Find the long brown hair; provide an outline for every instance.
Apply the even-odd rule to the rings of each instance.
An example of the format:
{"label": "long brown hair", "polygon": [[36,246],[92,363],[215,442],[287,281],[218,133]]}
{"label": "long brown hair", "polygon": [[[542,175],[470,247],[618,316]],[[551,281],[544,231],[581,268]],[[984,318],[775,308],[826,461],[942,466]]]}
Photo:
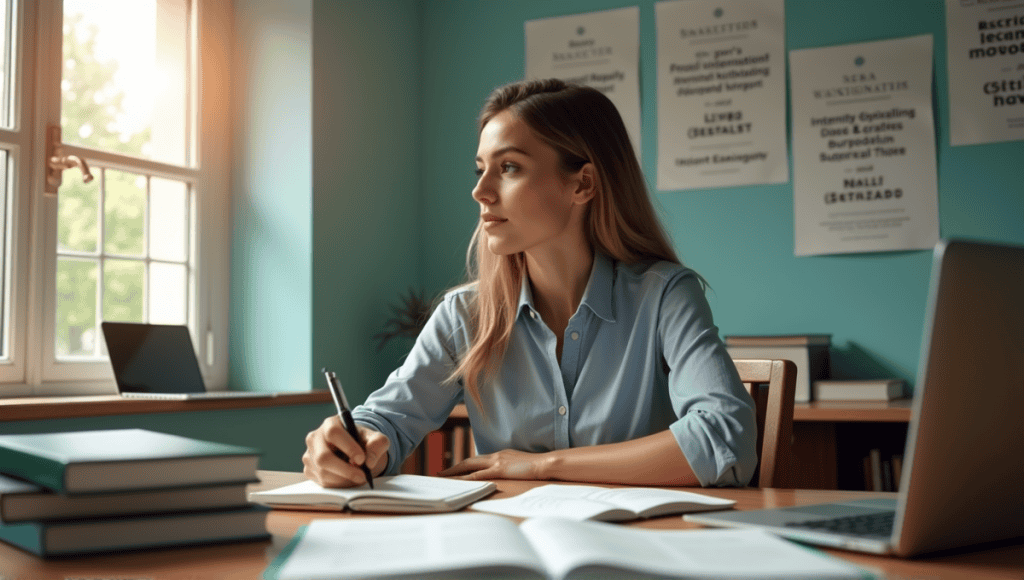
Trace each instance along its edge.
{"label": "long brown hair", "polygon": [[[626,128],[615,106],[605,95],[593,88],[569,84],[556,79],[516,82],[494,90],[486,101],[479,118],[478,131],[482,130],[493,117],[507,110],[533,130],[537,136],[558,152],[562,172],[575,172],[588,162],[593,164],[598,178],[597,194],[588,204],[584,220],[588,242],[595,250],[625,263],[653,260],[679,262],[651,202],[641,168],[634,153]],[[492,375],[503,357],[514,326],[521,284],[526,273],[526,260],[522,253],[504,256],[495,255],[488,250],[482,223],[478,224],[467,254],[468,284],[476,284],[476,295],[471,305],[472,343],[452,373],[451,380],[462,379],[464,387],[477,403],[481,402],[479,384],[481,378]]]}

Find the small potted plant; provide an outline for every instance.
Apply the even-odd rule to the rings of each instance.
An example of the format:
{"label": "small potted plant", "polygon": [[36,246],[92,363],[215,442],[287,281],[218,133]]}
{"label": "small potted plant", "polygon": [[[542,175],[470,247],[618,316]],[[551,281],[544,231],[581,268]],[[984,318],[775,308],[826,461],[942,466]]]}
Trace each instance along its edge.
{"label": "small potted plant", "polygon": [[389,306],[393,315],[386,320],[383,331],[373,336],[378,340],[378,351],[382,350],[392,338],[405,337],[415,340],[421,332],[434,308],[434,303],[426,298],[425,293],[409,288],[405,295],[400,296],[401,304]]}

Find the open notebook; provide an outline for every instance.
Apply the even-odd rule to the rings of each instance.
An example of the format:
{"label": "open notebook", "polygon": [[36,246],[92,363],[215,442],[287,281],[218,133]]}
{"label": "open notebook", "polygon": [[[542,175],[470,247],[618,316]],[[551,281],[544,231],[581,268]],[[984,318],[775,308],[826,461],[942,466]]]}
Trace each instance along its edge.
{"label": "open notebook", "polygon": [[940,242],[935,249],[931,283],[916,386],[898,498],[868,500],[773,509],[685,515],[687,521],[714,526],[758,528],[801,541],[859,551],[906,556],[1024,536],[1024,496],[1019,487],[1024,448],[1021,425],[1024,394],[1024,248],[965,241]]}
{"label": "open notebook", "polygon": [[164,325],[118,322],[102,322],[102,328],[119,393],[124,397],[179,400],[213,398],[258,397],[272,397],[275,393],[232,391],[207,391],[187,327],[183,325]]}

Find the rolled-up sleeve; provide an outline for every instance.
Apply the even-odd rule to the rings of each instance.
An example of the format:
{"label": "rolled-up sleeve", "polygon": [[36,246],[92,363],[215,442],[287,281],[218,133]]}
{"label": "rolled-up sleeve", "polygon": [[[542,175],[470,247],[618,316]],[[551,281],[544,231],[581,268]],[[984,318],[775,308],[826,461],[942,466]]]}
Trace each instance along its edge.
{"label": "rolled-up sleeve", "polygon": [[352,410],[354,421],[379,431],[390,439],[389,456],[385,474],[396,474],[403,461],[430,431],[439,428],[463,396],[460,384],[446,382],[455,364],[453,335],[462,331],[462,323],[456,312],[453,296],[449,295],[433,312],[402,365],[391,374],[383,386],[371,394],[364,403]]}
{"label": "rolled-up sleeve", "polygon": [[666,286],[659,312],[658,331],[668,372],[669,395],[678,419],[669,427],[702,486],[742,486],[749,483],[756,467],[756,423],[753,400],[741,382],[734,365],[720,338],[700,282],[692,272],[684,271],[672,279]]}

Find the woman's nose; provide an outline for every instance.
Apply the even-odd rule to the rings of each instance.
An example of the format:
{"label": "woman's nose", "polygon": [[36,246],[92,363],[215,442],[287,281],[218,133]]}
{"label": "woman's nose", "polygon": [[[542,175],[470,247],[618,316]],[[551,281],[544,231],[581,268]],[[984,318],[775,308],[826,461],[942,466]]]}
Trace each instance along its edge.
{"label": "woman's nose", "polygon": [[491,184],[491,180],[486,172],[479,177],[476,185],[472,191],[472,195],[473,199],[480,203],[487,204],[494,204],[497,200],[497,194]]}

